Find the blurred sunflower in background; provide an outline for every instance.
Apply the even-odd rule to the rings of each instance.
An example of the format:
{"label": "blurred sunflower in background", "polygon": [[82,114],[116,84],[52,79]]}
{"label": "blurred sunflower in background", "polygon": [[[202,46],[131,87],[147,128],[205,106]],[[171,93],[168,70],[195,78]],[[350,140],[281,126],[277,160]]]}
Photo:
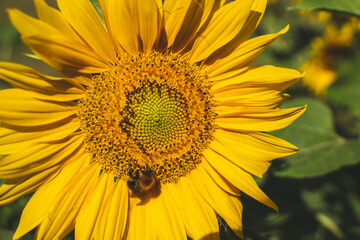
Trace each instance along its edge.
{"label": "blurred sunflower in background", "polygon": [[0,204],[8,204],[28,193],[35,192],[23,211],[14,239],[18,239],[37,227],[35,239],[61,239],[75,229],[75,239],[188,239],[219,239],[218,216],[222,218],[238,236],[242,237],[242,205],[240,199],[241,191],[277,211],[277,206],[260,190],[252,176],[262,177],[271,164],[271,160],[295,154],[298,149],[288,142],[265,133],[286,127],[304,112],[305,106],[280,110],[280,105],[289,95],[281,93],[287,88],[301,79],[303,75],[295,70],[270,66],[250,66],[268,45],[287,31],[287,27],[277,33],[265,35],[247,40],[260,22],[266,7],[266,1],[260,0],[225,1],[129,0],[99,0],[101,13],[96,12],[89,0],[57,0],[60,11],[47,5],[44,0],[35,0],[38,18],[33,18],[15,9],[8,10],[11,20],[24,42],[36,56],[61,73],[64,77],[46,76],[26,66],[5,62],[0,62],[0,77],[16,88],[0,90],[0,154],[4,156],[0,163],[0,178],[8,179],[0,188]]}
{"label": "blurred sunflower in background", "polygon": [[342,52],[348,48],[353,42],[355,36],[356,30],[355,22],[350,20],[344,23],[339,27],[335,24],[331,22],[331,14],[326,12],[317,12],[318,21],[328,23],[322,37],[316,37],[311,41],[312,51],[310,59],[304,63],[301,69],[307,72],[304,77],[303,82],[315,95],[325,95],[328,88],[337,78],[337,62]]}

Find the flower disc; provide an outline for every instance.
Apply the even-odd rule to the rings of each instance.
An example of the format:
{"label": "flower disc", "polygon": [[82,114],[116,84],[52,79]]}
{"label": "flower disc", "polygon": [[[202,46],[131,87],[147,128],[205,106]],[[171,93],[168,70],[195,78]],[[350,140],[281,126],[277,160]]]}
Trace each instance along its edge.
{"label": "flower disc", "polygon": [[153,52],[149,55],[141,54],[120,59],[114,71],[110,71],[92,76],[93,85],[87,90],[87,96],[81,100],[79,115],[81,121],[82,131],[86,133],[86,149],[92,156],[93,161],[99,162],[102,166],[103,170],[112,171],[117,178],[128,178],[131,173],[137,173],[151,170],[156,180],[162,182],[174,181],[190,172],[201,160],[202,152],[210,142],[214,126],[213,102],[206,75],[200,73],[197,66],[189,64],[186,55]]}

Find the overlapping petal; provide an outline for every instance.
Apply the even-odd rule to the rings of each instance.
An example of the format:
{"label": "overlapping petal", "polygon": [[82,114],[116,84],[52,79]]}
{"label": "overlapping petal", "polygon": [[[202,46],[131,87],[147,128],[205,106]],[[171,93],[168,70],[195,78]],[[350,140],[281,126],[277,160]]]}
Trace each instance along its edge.
{"label": "overlapping petal", "polygon": [[238,196],[234,196],[230,195],[222,190],[211,178],[201,164],[196,169],[191,172],[187,177],[182,179],[186,185],[193,185],[195,188],[204,199],[214,210],[218,214],[222,217],[231,228],[239,237],[243,237],[242,230],[242,205],[240,200]]}
{"label": "overlapping petal", "polygon": [[88,155],[84,151],[80,151],[79,153],[74,156],[74,160],[68,162],[62,166],[61,171],[52,179],[46,183],[41,186],[34,194],[27,204],[23,211],[20,221],[19,225],[13,237],[14,239],[18,239],[34,228],[39,225],[46,215],[49,208],[56,199],[58,195],[63,189],[77,174],[77,173],[87,165]]}
{"label": "overlapping petal", "polygon": [[[298,149],[296,146],[281,139],[268,134],[263,133],[259,132],[249,133],[241,133],[229,131],[218,129],[213,136],[224,145],[230,147],[234,152],[238,152],[244,154],[248,158],[255,161],[269,161],[275,159],[285,157],[294,154]],[[235,148],[232,146],[237,146]]]}
{"label": "overlapping petal", "polygon": [[[153,226],[156,233],[156,239],[173,239],[186,240],[187,238],[185,226],[175,201],[173,197],[170,193],[167,185],[163,185],[161,190],[161,194],[157,197],[150,200],[150,205],[147,207],[151,207],[153,212],[156,213],[151,216],[150,221],[153,222]],[[164,211],[165,208],[168,211]]]}
{"label": "overlapping petal", "polygon": [[82,41],[81,38],[74,30],[66,19],[64,15],[58,10],[49,6],[46,2],[45,0],[34,0],[35,5],[37,13],[39,20],[43,21],[44,22],[63,33],[71,38],[75,39],[78,41]]}
{"label": "overlapping petal", "polygon": [[4,205],[13,202],[19,198],[34,191],[44,184],[61,166],[54,166],[47,169],[44,169],[33,174],[24,176],[17,178],[7,180],[7,181],[0,186],[0,205]]}
{"label": "overlapping petal", "polygon": [[94,237],[96,240],[107,239],[123,239],[125,234],[125,229],[128,221],[129,198],[128,189],[126,184],[124,180],[120,180],[114,183],[109,194],[102,205],[99,214],[96,221]]}
{"label": "overlapping petal", "polygon": [[155,0],[136,0],[132,1],[122,0],[109,0],[104,5],[106,8],[106,15],[108,19],[108,23],[111,27],[112,34],[114,35],[115,40],[119,42],[120,46],[125,49],[128,53],[136,55],[140,51],[148,53],[152,50],[155,43],[157,41],[159,32],[160,32],[159,19],[161,15],[158,8],[158,5]]}
{"label": "overlapping petal", "polygon": [[47,76],[42,74],[31,68],[19,64],[4,62],[0,62],[0,78],[10,83],[15,87],[28,91],[27,94],[33,96],[37,98],[45,99],[55,101],[69,101],[73,100],[78,99],[84,96],[85,90],[80,84],[75,81],[71,79],[67,79],[56,77]]}
{"label": "overlapping petal", "polygon": [[[91,239],[96,234],[95,229],[95,225],[100,216],[101,212],[101,208],[105,203],[106,199],[109,197],[111,189],[114,184],[114,177],[112,174],[104,173],[103,172],[94,186],[90,191],[88,195],[81,206],[80,211],[76,219],[75,230],[75,239]],[[121,239],[119,238],[98,238],[101,239]],[[112,225],[114,222],[109,222],[106,224]],[[119,194],[124,194],[123,192]]]}
{"label": "overlapping petal", "polygon": [[224,91],[236,88],[242,88],[261,87],[274,90],[277,90],[281,92],[292,85],[300,80],[304,75],[295,70],[286,68],[277,67],[269,65],[265,65],[263,66],[256,66],[238,70],[237,74],[230,73],[217,76],[213,86],[212,85],[212,90],[214,94]]}
{"label": "overlapping petal", "polygon": [[278,210],[277,206],[260,190],[252,176],[250,174],[239,167],[233,164],[229,161],[217,153],[213,151],[209,150],[204,152],[204,156],[211,166],[222,175],[238,188],[245,193],[260,202],[276,210]]}
{"label": "overlapping petal", "polygon": [[211,239],[219,239],[219,229],[217,219],[214,211],[208,203],[203,199],[199,193],[195,188],[190,182],[183,179],[179,179],[181,180],[176,184],[170,184],[167,186],[169,193],[175,201],[180,213],[184,223],[186,230],[188,236],[193,239],[200,239],[204,240]]}
{"label": "overlapping petal", "polygon": [[205,62],[205,65],[211,65],[216,60],[226,58],[230,54],[232,54],[235,49],[239,47],[245,41],[249,38],[256,28],[260,21],[264,13],[267,1],[265,0],[254,0],[252,4],[250,12],[247,18],[245,23],[237,35],[229,42],[222,47],[213,52]]}
{"label": "overlapping petal", "polygon": [[214,77],[220,75],[229,71],[232,71],[243,68],[248,67],[253,64],[260,54],[264,51],[266,47],[279,37],[287,32],[289,27],[287,26],[282,30],[277,33],[264,35],[254,38],[244,42],[234,49],[228,54],[224,56],[224,51],[220,49],[220,50],[213,54],[206,62],[203,68],[203,71],[206,71],[210,77]]}
{"label": "overlapping petal", "polygon": [[27,149],[37,144],[42,143],[52,143],[64,139],[72,134],[78,130],[80,126],[79,122],[73,121],[64,122],[53,124],[46,126],[37,127],[27,128],[17,127],[16,125],[14,129],[10,128],[0,127],[0,153],[6,155],[18,152],[19,149]]}
{"label": "overlapping petal", "polygon": [[[142,239],[147,240],[156,239],[156,230],[154,226],[157,222],[150,221],[149,219],[152,219],[152,216],[156,216],[156,214],[151,206],[151,202],[146,204],[139,204],[139,199],[131,198],[129,200],[129,215],[126,232],[125,239],[134,240],[138,239]],[[139,226],[141,226],[142,231],[139,231]]]}
{"label": "overlapping petal", "polygon": [[[127,228],[126,237],[128,239],[168,239],[187,239],[185,227],[178,208],[175,201],[172,196],[171,196],[167,185],[162,185],[161,193],[154,197],[144,199],[134,198],[130,198],[129,220]],[[138,226],[142,226],[142,231],[138,231]],[[163,210],[167,208],[167,212]]]}
{"label": "overlapping petal", "polygon": [[[11,125],[30,126],[36,126],[48,124],[56,122],[67,118],[75,114],[78,108],[75,103],[71,102],[65,102],[67,103],[60,102],[58,103],[42,101],[32,98],[26,91],[18,89],[7,89],[0,92],[0,119],[3,123]],[[46,113],[46,119],[44,116]]]}
{"label": "overlapping petal", "polygon": [[256,162],[247,156],[245,152],[233,150],[233,146],[229,146],[224,143],[217,141],[219,140],[214,140],[210,145],[211,150],[222,156],[227,159],[231,162],[238,166],[238,167],[259,177],[262,177],[265,172],[267,171],[271,164],[270,162],[266,161],[256,161]]}
{"label": "overlapping petal", "polygon": [[78,152],[82,146],[83,140],[82,135],[77,134],[63,140],[54,142],[50,144],[37,144],[25,149],[22,151],[18,151],[4,158],[0,162],[0,178],[6,179],[19,178],[28,175],[34,174],[41,171],[61,164]]}
{"label": "overlapping petal", "polygon": [[84,43],[71,38],[48,24],[44,22],[29,16],[15,9],[8,10],[11,21],[20,34],[25,44],[27,44],[35,54],[37,54],[40,58],[51,66],[65,74],[72,75],[77,75],[79,72],[90,73],[102,72],[110,68],[110,63],[100,55]]}
{"label": "overlapping petal", "polygon": [[108,34],[102,25],[100,20],[95,10],[90,1],[84,0],[79,0],[75,1],[69,0],[58,0],[57,2],[62,14],[63,14],[67,21],[84,40],[104,61],[111,62],[115,61],[115,50],[111,42],[111,40]]}
{"label": "overlapping petal", "polygon": [[205,161],[203,161],[203,166],[206,171],[216,184],[223,190],[229,194],[235,196],[240,196],[240,190],[233,185],[226,179],[222,176],[216,171]]}
{"label": "overlapping petal", "polygon": [[95,162],[79,172],[78,174],[74,176],[71,180],[57,195],[53,202],[49,206],[36,232],[36,237],[39,239],[61,239],[63,238],[74,229],[76,219],[84,201],[89,192],[97,182],[100,170],[100,168]]}
{"label": "overlapping petal", "polygon": [[166,31],[168,47],[171,47],[172,52],[178,52],[184,49],[193,39],[200,28],[208,21],[209,17],[213,11],[217,8],[219,8],[218,3],[214,0],[191,0],[181,1],[171,0],[167,0],[164,4],[164,11],[165,31]]}
{"label": "overlapping petal", "polygon": [[219,113],[215,121],[220,128],[235,131],[245,132],[260,131],[268,132],[278,130],[284,128],[290,124],[303,114],[307,107],[296,107],[298,108],[280,109],[266,110],[254,112],[239,111],[235,108],[229,108]]}
{"label": "overlapping petal", "polygon": [[200,37],[196,40],[192,49],[191,53],[190,62],[196,62],[201,61],[209,56],[216,50],[223,46],[232,40],[239,32],[243,26],[250,12],[251,6],[254,0],[245,0],[243,1],[235,1],[225,5],[215,12],[213,16],[205,30],[201,33]]}
{"label": "overlapping petal", "polygon": [[251,133],[247,133],[235,132],[218,129],[214,135],[215,140],[210,144],[210,148],[217,153],[244,170],[260,177],[266,172],[270,165],[269,161],[274,159],[288,156],[296,153],[298,149],[291,144],[285,141],[267,134],[257,132]]}
{"label": "overlapping petal", "polygon": [[219,110],[220,112],[223,111],[229,107],[236,107],[237,109],[242,108],[246,111],[246,110],[255,111],[255,109],[271,109],[278,108],[284,100],[290,96],[287,94],[280,94],[280,92],[276,90],[271,90],[264,88],[252,87],[254,88],[239,88],[229,89],[213,95],[216,101],[216,105],[217,109],[225,109],[223,110]]}

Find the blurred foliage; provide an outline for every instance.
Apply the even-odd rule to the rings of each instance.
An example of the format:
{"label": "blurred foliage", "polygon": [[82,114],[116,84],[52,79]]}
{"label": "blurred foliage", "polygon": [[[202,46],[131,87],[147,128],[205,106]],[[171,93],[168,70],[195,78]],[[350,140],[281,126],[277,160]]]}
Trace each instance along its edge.
{"label": "blurred foliage", "polygon": [[325,10],[334,12],[338,14],[350,15],[354,15],[355,16],[360,17],[360,1],[358,0],[305,0],[301,0],[297,5],[296,7],[300,9],[311,10],[309,11],[321,10]]}
{"label": "blurred foliage", "polygon": [[360,72],[358,68],[360,65],[360,53],[359,49],[355,49],[357,50],[354,54],[350,54],[345,58],[343,59],[338,69],[338,73],[341,78],[331,86],[328,90],[327,98],[332,102],[345,107],[354,115],[360,117]]}
{"label": "blurred foliage", "polygon": [[320,176],[339,169],[340,167],[360,162],[360,143],[358,139],[347,139],[340,136],[335,132],[334,125],[334,120],[330,108],[325,104],[320,101],[309,98],[297,99],[285,102],[282,107],[294,107],[308,104],[307,111],[293,124],[284,129],[278,131],[274,133],[278,137],[286,139],[296,145],[301,150],[296,154],[286,158],[281,169],[274,169],[273,171],[276,176],[299,178]]}
{"label": "blurred foliage", "polygon": [[[353,24],[355,37],[350,44],[331,52],[331,56],[337,57],[329,70],[334,72],[336,80],[327,90],[326,94],[316,95],[301,82],[286,91],[294,98],[284,102],[283,108],[308,104],[308,108],[304,115],[287,128],[272,133],[291,142],[300,148],[300,152],[292,156],[274,161],[273,165],[263,179],[256,179],[259,185],[280,208],[280,212],[276,213],[245,195],[242,196],[244,208],[243,219],[245,240],[306,240],[310,239],[315,240],[360,239],[360,143],[359,139],[360,127],[360,48],[359,28],[360,19],[353,16],[360,16],[360,0],[269,0],[268,8],[254,36],[276,32],[290,23],[290,31],[270,45],[260,57],[255,64],[267,64],[298,69],[313,57],[314,46],[312,43],[315,38],[324,38],[326,30],[329,25],[341,27],[346,23]],[[48,74],[50,70],[39,61],[22,56],[29,52],[21,42],[14,28],[7,22],[0,22],[0,60],[20,62],[34,67]],[[10,239],[19,221],[21,212],[30,196],[26,196],[11,204],[0,207],[0,240]],[[225,222],[219,218],[221,239],[237,239]],[[32,232],[21,239],[32,239],[34,233]],[[0,88],[8,88],[8,84],[0,81]],[[324,19],[317,10],[327,11]],[[91,0],[98,10],[97,0]],[[29,1],[28,7],[33,7],[33,2]],[[72,235],[65,239],[74,239]],[[322,49],[334,49],[330,47]]]}
{"label": "blurred foliage", "polygon": [[[254,202],[247,196],[242,197],[244,204],[244,229],[245,239],[254,240],[270,239],[275,240],[290,239],[299,240],[360,239],[360,178],[358,173],[360,169],[360,143],[359,139],[360,125],[360,72],[358,68],[360,60],[359,18],[352,17],[360,13],[360,1],[324,1],[320,0],[286,1],[272,1],[256,33],[260,34],[276,31],[289,22],[291,31],[272,44],[260,57],[256,64],[263,64],[270,63],[279,66],[299,68],[313,56],[311,52],[320,50],[314,48],[313,40],[317,38],[324,38],[327,26],[342,26],[349,23],[353,24],[355,36],[351,44],[335,50],[330,45],[323,48],[331,52],[331,56],[337,59],[332,64],[330,70],[334,72],[336,78],[335,82],[327,89],[327,93],[319,96],[300,83],[287,90],[293,98],[284,102],[283,108],[308,104],[307,111],[296,121],[286,128],[272,133],[289,141],[300,148],[299,152],[292,156],[275,161],[264,179],[257,179],[262,188],[280,208],[280,213],[274,213]],[[297,9],[318,10],[330,10],[324,21],[323,12],[304,12]]]}

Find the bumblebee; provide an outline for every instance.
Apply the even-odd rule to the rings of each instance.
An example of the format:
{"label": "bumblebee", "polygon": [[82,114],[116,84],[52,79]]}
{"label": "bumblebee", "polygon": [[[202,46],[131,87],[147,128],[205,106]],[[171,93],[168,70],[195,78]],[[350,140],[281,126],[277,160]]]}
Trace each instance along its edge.
{"label": "bumblebee", "polygon": [[127,181],[128,188],[134,193],[137,194],[142,194],[149,191],[155,186],[156,180],[152,170],[148,169],[143,171],[138,171],[138,170],[134,173],[131,168],[131,165],[129,165],[129,178]]}

